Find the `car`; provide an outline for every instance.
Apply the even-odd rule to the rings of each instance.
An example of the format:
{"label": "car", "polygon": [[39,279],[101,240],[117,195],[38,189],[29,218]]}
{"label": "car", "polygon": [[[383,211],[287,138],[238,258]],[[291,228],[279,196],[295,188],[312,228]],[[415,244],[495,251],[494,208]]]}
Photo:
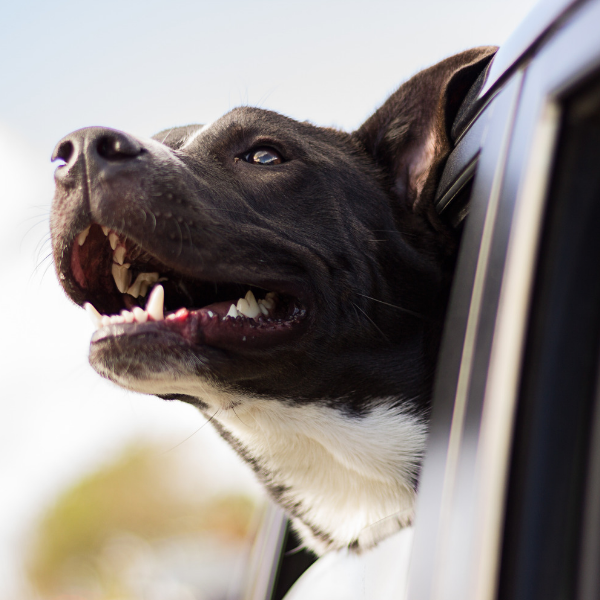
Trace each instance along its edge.
{"label": "car", "polygon": [[[400,598],[398,588],[411,600],[535,600],[600,598],[600,408],[598,400],[598,366],[600,347],[600,0],[542,0],[486,67],[464,100],[451,132],[455,144],[439,183],[435,209],[462,235],[436,377],[428,450],[422,469],[414,530],[396,546],[378,548],[358,559],[344,555],[334,564],[328,555],[317,561],[303,551],[289,553],[297,543],[279,509],[269,510],[256,549],[246,600],[280,600],[307,566],[287,597],[296,600],[334,599],[345,577],[364,579],[345,600]],[[386,578],[400,582],[394,591],[364,592],[384,569]]]}

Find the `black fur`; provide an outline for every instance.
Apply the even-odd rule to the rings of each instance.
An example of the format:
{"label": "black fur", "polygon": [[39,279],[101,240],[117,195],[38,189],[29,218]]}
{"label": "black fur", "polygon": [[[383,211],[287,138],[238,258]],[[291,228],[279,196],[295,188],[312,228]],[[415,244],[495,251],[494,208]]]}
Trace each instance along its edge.
{"label": "black fur", "polygon": [[[225,287],[235,283],[273,290],[296,298],[307,311],[301,330],[289,340],[255,348],[190,344],[163,330],[148,328],[122,336],[98,335],[91,344],[90,363],[102,375],[116,380],[121,376],[144,378],[151,371],[205,379],[218,389],[248,396],[298,403],[323,403],[352,417],[369,413],[372,398],[390,398],[391,405],[410,399],[414,410],[426,416],[456,246],[455,234],[438,219],[432,205],[436,184],[451,145],[448,132],[460,102],[494,49],[481,47],[450,58],[408,80],[357,132],[349,133],[298,122],[273,112],[245,107],[235,109],[204,130],[199,125],[169,129],[146,141],[106,128],[88,128],[74,133],[60,141],[53,156],[65,162],[56,172],[56,192],[51,221],[54,255],[58,276],[68,295],[78,304],[89,301],[104,314],[116,313],[124,307],[102,260],[88,259],[85,285],[73,274],[73,249],[78,234],[93,222],[108,227],[139,245],[161,265],[184,276]],[[273,148],[284,159],[280,165],[258,165],[245,162],[248,152],[261,147]],[[202,406],[202,401],[173,389],[159,392],[163,397],[180,398]],[[220,426],[223,434],[256,469],[256,460]],[[329,533],[315,530],[313,534],[329,539]],[[95,267],[100,275],[93,281],[89,275]]]}

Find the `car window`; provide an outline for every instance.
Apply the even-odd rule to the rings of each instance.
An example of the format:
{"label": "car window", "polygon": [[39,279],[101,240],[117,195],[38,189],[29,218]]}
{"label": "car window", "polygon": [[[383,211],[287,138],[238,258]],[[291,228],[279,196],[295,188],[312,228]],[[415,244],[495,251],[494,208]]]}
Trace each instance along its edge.
{"label": "car window", "polygon": [[589,470],[596,457],[590,451],[595,413],[600,334],[600,169],[600,80],[596,79],[560,102],[562,117],[546,212],[524,356],[523,373],[516,419],[503,556],[500,598],[574,598],[583,589],[578,580],[581,569],[585,590],[598,585],[597,505],[586,501],[586,496],[597,493],[597,472]]}
{"label": "car window", "polygon": [[[598,222],[596,173],[595,99],[593,83],[600,67],[600,38],[594,33],[600,20],[600,2],[588,2],[575,5],[532,46],[501,75],[481,93],[493,96],[481,110],[489,115],[477,165],[438,372],[428,457],[424,466],[417,514],[409,597],[421,600],[452,598],[485,600],[496,598],[499,585],[502,598],[597,598],[598,513],[589,507],[598,494],[596,480],[587,469],[598,460],[588,444],[596,443],[591,433],[597,354],[597,323],[582,307],[599,304],[583,284],[596,286],[596,267],[582,274],[581,264],[600,258],[592,242]],[[556,244],[575,237],[583,249],[569,262],[559,261]],[[587,337],[581,346],[569,338],[583,328]],[[552,332],[562,340],[552,356]],[[564,408],[561,419],[553,411],[553,401]],[[581,596],[584,582],[596,595]],[[557,299],[571,298],[559,313]],[[588,207],[587,215],[574,200],[574,196]],[[588,180],[581,169],[588,163]],[[565,478],[555,470],[562,464]],[[571,361],[577,368],[567,373]],[[537,469],[545,463],[548,472]]]}

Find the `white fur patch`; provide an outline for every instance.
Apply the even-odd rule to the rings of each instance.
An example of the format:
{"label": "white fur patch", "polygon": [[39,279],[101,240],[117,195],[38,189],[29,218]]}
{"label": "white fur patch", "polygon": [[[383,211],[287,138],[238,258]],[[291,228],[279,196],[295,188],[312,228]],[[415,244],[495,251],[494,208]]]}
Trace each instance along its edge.
{"label": "white fur patch", "polygon": [[[243,447],[258,464],[268,483],[286,488],[281,500],[285,507],[299,506],[303,522],[295,523],[308,546],[319,553],[357,543],[359,547],[368,548],[412,521],[415,494],[413,484],[424,450],[426,438],[426,423],[402,407],[392,408],[395,399],[374,399],[367,413],[360,416],[346,415],[340,400],[340,410],[319,402],[301,403],[283,400],[242,397],[219,391],[205,382],[189,378],[174,380],[163,375],[154,380],[118,382],[129,389],[152,394],[181,393],[197,397],[209,405],[214,417]],[[313,529],[322,532],[331,539],[313,535]]]}
{"label": "white fur patch", "polygon": [[206,124],[205,124],[192,134],[185,142],[180,149],[184,149],[193,143],[199,136],[204,134],[216,121],[212,121]]}

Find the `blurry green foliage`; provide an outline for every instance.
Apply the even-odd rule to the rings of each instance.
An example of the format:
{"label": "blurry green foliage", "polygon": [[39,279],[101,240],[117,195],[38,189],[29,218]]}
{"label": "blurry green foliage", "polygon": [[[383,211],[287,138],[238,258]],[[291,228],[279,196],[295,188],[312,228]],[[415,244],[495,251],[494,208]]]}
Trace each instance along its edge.
{"label": "blurry green foliage", "polygon": [[[29,549],[27,564],[29,580],[36,591],[44,597],[63,597],[65,582],[71,582],[77,573],[92,569],[100,587],[111,589],[98,590],[97,598],[127,597],[117,573],[101,575],[102,554],[110,540],[123,535],[130,535],[150,543],[166,539],[205,535],[218,536],[226,543],[239,544],[245,541],[254,509],[254,499],[244,495],[215,496],[210,490],[210,481],[206,481],[204,486],[192,486],[194,493],[190,494],[190,486],[181,485],[180,477],[187,477],[175,455],[149,444],[138,443],[129,447],[113,462],[88,475],[63,493],[42,518]],[[202,474],[194,473],[186,475],[201,478]]]}

